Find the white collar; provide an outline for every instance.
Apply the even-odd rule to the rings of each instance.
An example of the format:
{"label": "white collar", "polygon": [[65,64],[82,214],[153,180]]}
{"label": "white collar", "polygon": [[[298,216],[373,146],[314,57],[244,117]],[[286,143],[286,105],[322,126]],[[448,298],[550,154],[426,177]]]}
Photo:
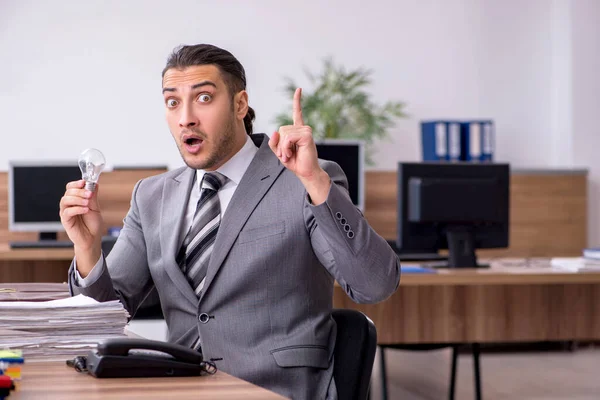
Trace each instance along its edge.
{"label": "white collar", "polygon": [[[220,167],[216,171],[226,176],[229,180],[225,186],[229,185],[231,183],[238,185],[258,150],[254,143],[251,139],[249,135],[246,135],[246,141],[243,147],[226,162]],[[201,182],[206,171],[198,169],[196,172],[196,182]]]}

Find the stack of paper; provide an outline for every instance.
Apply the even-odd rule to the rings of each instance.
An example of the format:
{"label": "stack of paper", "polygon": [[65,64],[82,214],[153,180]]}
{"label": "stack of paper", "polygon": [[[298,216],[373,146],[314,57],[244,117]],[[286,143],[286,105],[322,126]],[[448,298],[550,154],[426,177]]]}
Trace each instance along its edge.
{"label": "stack of paper", "polygon": [[0,302],[0,348],[21,349],[26,362],[35,361],[65,360],[78,355],[85,355],[88,351],[96,348],[98,342],[115,337],[124,336],[124,329],[129,316],[127,312],[119,301],[99,302],[93,299],[82,295],[56,300],[39,302],[19,301]]}
{"label": "stack of paper", "polygon": [[47,301],[70,297],[69,290],[67,283],[45,283],[33,282],[31,283],[16,283],[0,284],[0,301]]}
{"label": "stack of paper", "polygon": [[583,250],[583,257],[587,259],[600,261],[600,248],[587,248]]}
{"label": "stack of paper", "polygon": [[593,260],[581,257],[574,257],[570,258],[553,258],[551,261],[552,266],[556,268],[560,268],[571,271],[576,272],[600,272],[600,260]]}

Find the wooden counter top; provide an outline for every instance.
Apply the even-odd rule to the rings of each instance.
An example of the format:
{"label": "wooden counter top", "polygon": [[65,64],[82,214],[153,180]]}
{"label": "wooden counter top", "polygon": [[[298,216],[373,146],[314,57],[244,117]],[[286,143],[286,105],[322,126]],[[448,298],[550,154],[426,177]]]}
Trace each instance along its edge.
{"label": "wooden counter top", "polygon": [[202,398],[209,399],[230,399],[234,398],[255,399],[284,399],[279,395],[220,371],[214,375],[194,377],[156,378],[111,378],[97,379],[87,374],[78,373],[71,368],[66,366],[64,362],[54,362],[40,363],[25,363],[22,369],[23,379],[17,383],[17,389],[10,394],[10,399],[59,399],[63,400],[74,399],[120,399],[129,398],[162,399],[170,398],[177,399]]}
{"label": "wooden counter top", "polygon": [[0,243],[0,260],[10,260],[23,261],[40,260],[44,261],[55,260],[62,260],[67,261],[72,259],[74,254],[73,249],[65,248],[46,248],[24,249],[11,249],[7,243]]}

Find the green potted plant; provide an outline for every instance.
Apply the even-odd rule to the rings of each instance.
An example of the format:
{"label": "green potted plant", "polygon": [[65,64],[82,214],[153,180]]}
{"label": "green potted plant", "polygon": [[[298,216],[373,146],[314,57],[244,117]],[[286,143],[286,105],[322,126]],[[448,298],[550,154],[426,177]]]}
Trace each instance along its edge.
{"label": "green potted plant", "polygon": [[[331,58],[326,58],[324,62],[324,67],[322,73],[316,75],[305,69],[305,73],[314,88],[311,92],[303,88],[302,103],[302,110],[305,123],[312,127],[314,137],[316,141],[323,139],[358,139],[364,141],[366,148],[365,156],[367,164],[373,165],[372,154],[372,146],[375,140],[388,138],[388,129],[394,125],[396,119],[408,116],[404,113],[405,103],[390,100],[381,106],[374,103],[366,90],[371,84],[370,76],[372,71],[362,67],[348,71],[343,66],[336,66]],[[279,126],[292,124],[288,106],[285,111],[275,117],[275,121]],[[291,78],[285,77],[286,82],[284,90],[291,100],[295,90],[298,86]]]}

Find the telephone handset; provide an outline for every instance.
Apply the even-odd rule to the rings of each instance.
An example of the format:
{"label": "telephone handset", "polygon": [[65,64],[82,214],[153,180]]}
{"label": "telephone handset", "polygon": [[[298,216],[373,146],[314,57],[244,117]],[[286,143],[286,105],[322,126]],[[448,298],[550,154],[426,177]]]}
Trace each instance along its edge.
{"label": "telephone handset", "polygon": [[86,361],[86,367],[88,372],[95,377],[99,378],[108,377],[146,377],[169,376],[190,376],[199,375],[203,372],[211,374],[217,371],[214,363],[204,362],[201,353],[181,345],[152,340],[125,338],[116,338],[107,340],[98,344],[97,350],[89,352]]}

